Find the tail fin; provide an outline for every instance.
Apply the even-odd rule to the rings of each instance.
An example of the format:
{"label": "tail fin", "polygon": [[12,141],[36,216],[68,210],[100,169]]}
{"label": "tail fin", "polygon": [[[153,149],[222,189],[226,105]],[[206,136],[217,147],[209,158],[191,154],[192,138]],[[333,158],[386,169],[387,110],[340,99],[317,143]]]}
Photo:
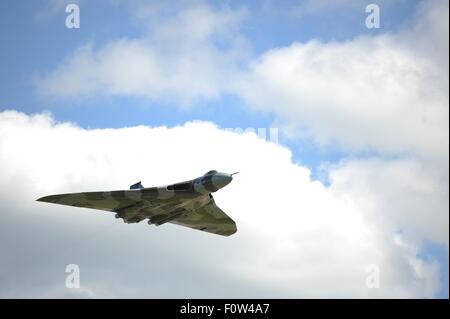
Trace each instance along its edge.
{"label": "tail fin", "polygon": [[145,187],[140,183],[142,182],[137,182],[139,183],[136,183],[130,186],[130,190],[135,189],[142,189]]}

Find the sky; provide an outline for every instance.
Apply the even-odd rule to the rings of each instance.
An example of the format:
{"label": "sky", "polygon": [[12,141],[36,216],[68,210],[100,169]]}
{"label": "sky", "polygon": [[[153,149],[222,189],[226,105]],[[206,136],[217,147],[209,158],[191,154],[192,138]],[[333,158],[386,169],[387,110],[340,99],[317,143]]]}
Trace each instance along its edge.
{"label": "sky", "polygon": [[[351,1],[347,0],[261,1],[124,1],[120,0],[72,1],[59,0],[15,1],[0,2],[0,277],[0,298],[448,298],[449,240],[449,62],[448,1]],[[106,212],[35,202],[37,198],[56,193],[125,189],[139,180],[147,187],[173,183],[197,177],[212,169],[227,172],[240,171],[231,184],[214,195],[218,205],[237,222],[238,232],[227,238],[168,224],[157,228],[143,223],[127,225]],[[74,263],[80,270],[80,288],[66,288],[66,266]],[[67,28],[67,4],[77,4],[80,14],[80,28]],[[379,7],[380,28],[368,28],[366,6],[373,3]]]}

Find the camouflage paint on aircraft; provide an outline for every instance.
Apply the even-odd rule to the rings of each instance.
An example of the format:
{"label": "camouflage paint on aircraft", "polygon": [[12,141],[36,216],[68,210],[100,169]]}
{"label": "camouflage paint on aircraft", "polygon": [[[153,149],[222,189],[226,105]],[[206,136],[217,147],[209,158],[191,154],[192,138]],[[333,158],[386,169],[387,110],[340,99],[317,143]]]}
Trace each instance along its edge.
{"label": "camouflage paint on aircraft", "polygon": [[148,218],[148,223],[159,226],[168,222],[179,225],[220,235],[228,236],[237,232],[236,223],[217,206],[211,193],[216,191],[231,183],[233,174],[220,173],[213,170],[198,178],[185,182],[159,187],[144,188],[140,182],[130,186],[130,190],[74,193],[54,195],[39,198],[38,201],[71,206],[97,209],[116,213],[116,218],[121,218],[127,223],[136,223]]}

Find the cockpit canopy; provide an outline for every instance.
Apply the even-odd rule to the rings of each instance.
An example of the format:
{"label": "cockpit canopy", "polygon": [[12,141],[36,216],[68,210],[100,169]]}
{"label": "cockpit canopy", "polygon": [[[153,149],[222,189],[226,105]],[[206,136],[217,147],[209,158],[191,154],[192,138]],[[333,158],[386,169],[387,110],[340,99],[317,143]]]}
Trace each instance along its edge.
{"label": "cockpit canopy", "polygon": [[209,171],[204,175],[211,175],[217,173],[217,171],[215,170],[211,170]]}

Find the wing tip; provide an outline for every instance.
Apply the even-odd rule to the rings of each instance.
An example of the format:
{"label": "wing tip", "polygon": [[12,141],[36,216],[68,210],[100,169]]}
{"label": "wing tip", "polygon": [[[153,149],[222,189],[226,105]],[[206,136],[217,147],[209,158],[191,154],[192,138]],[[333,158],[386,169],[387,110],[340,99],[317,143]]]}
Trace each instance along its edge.
{"label": "wing tip", "polygon": [[43,202],[47,201],[45,199],[49,196],[43,196],[45,197],[41,197],[35,200],[36,201]]}
{"label": "wing tip", "polygon": [[236,233],[237,232],[237,228],[235,224],[234,227],[235,228],[233,228],[228,231],[224,232],[219,235],[222,235],[228,237]]}
{"label": "wing tip", "polygon": [[41,197],[35,200],[39,202],[55,203],[55,199],[54,201],[55,195],[50,195],[48,196]]}

